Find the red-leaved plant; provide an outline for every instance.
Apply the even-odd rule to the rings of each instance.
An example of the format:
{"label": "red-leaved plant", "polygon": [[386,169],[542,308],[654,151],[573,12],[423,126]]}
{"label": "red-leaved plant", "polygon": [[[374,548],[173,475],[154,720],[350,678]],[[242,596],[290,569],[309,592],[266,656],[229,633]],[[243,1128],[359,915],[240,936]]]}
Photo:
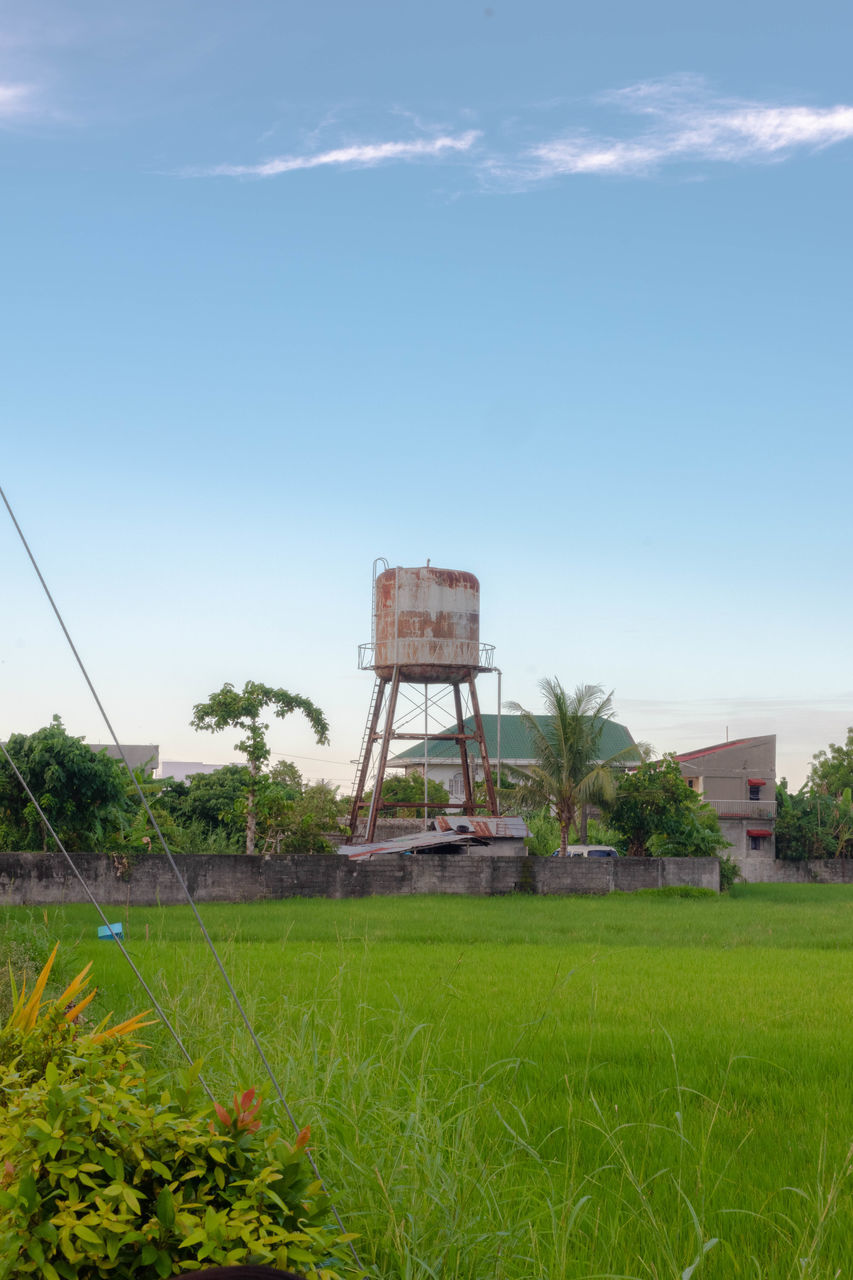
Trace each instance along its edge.
{"label": "red-leaved plant", "polygon": [[[262,1102],[261,1097],[256,1100],[256,1089],[250,1088],[240,1096],[236,1092],[233,1096],[234,1116],[220,1103],[214,1103],[215,1112],[224,1132],[242,1132],[253,1133],[259,1130],[261,1122],[258,1117]],[[305,1126],[299,1133],[293,1145],[296,1150],[306,1149],[310,1136],[310,1126]],[[216,1131],[212,1120],[209,1125],[211,1134]]]}
{"label": "red-leaved plant", "polygon": [[[257,1118],[263,1100],[259,1099],[255,1103],[256,1089],[250,1088],[240,1096],[235,1092],[233,1097],[234,1117],[229,1113],[227,1109],[218,1103],[214,1103],[216,1115],[225,1131],[234,1130],[238,1131],[255,1132],[260,1128],[261,1121]],[[209,1127],[214,1131],[213,1121]]]}

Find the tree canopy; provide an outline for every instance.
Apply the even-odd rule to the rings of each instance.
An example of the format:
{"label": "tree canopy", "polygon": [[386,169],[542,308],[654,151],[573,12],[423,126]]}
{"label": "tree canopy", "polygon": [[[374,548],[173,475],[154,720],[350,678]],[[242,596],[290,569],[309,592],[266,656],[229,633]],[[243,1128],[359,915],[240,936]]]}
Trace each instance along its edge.
{"label": "tree canopy", "polygon": [[[244,847],[249,787],[255,791],[257,841],[266,853],[317,852],[331,849],[327,835],[339,829],[343,805],[335,787],[321,780],[307,786],[294,763],[283,761],[253,777],[247,764],[233,764],[181,781],[152,778],[137,768],[132,779],[122,764],[103,753],[94,754],[82,739],[68,734],[57,716],[50,725],[30,735],[13,734],[6,747],[69,852],[104,851],[124,857],[135,852],[157,852],[160,847],[154,827],[136,789],[138,784],[167,843],[175,852],[234,853]],[[50,850],[53,841],[5,758],[0,759],[0,850]]]}
{"label": "tree canopy", "polygon": [[312,726],[318,744],[327,745],[329,727],[323,712],[307,698],[293,694],[282,688],[275,688],[248,680],[240,692],[229,682],[210,695],[207,701],[194,706],[191,724],[195,729],[217,733],[232,727],[243,735],[233,748],[246,756],[249,777],[245,792],[245,818],[246,852],[251,855],[255,850],[257,818],[257,778],[272,754],[265,738],[271,724],[261,718],[269,708],[276,718],[282,719],[299,710]]}
{"label": "tree canopy", "polygon": [[620,845],[625,853],[636,856],[712,856],[729,846],[721,832],[717,815],[685,781],[674,758],[668,756],[659,761],[644,761],[635,771],[622,775],[615,793],[605,807],[609,821],[621,836]]}
{"label": "tree canopy", "polygon": [[806,786],[811,791],[837,797],[841,796],[846,788],[853,789],[853,727],[848,728],[846,741],[842,744],[831,743],[827,749],[818,751],[813,758]]}
{"label": "tree canopy", "polygon": [[[413,818],[423,818],[424,782],[422,774],[413,773],[386,776],[383,781],[381,796],[382,801],[387,807],[383,809],[384,816],[395,816]],[[449,792],[438,780],[427,777],[428,816],[432,817],[445,811],[449,801]],[[372,791],[367,791],[364,797],[365,802],[369,803],[372,797]],[[395,811],[390,808],[395,803],[404,807]]]}
{"label": "tree canopy", "polygon": [[[121,827],[127,810],[124,767],[104,752],[94,753],[84,741],[67,733],[59,716],[55,715],[49,725],[31,734],[11,734],[6,749],[67,849],[76,852],[102,847],[112,831]],[[52,846],[52,840],[41,818],[4,757],[0,759],[0,841],[5,849],[46,850]]]}
{"label": "tree canopy", "polygon": [[796,793],[789,792],[787,780],[783,778],[777,787],[776,857],[789,860],[802,860],[853,856],[853,800],[850,787],[845,787],[838,796],[803,787]]}

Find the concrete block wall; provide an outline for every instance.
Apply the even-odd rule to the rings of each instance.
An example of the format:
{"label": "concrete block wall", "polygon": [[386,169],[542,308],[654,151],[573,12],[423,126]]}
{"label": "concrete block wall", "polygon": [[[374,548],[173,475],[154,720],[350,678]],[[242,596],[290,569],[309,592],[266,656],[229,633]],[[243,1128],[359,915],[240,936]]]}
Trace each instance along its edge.
{"label": "concrete block wall", "polygon": [[753,853],[740,860],[743,878],[750,883],[813,883],[818,884],[853,883],[853,860],[839,859],[792,861],[774,858],[763,853]]}
{"label": "concrete block wall", "polygon": [[[177,855],[175,860],[196,902],[237,902],[294,897],[350,898],[374,895],[445,894],[487,896],[517,893],[540,894],[596,894],[690,884],[719,891],[719,862],[715,859],[556,859],[521,856],[473,857],[462,855],[389,855],[372,862],[352,862],[343,856],[302,854],[270,859],[240,855]],[[75,854],[74,860],[98,902],[113,905],[172,905],[186,900],[164,855],[141,854],[126,868],[109,854]],[[88,901],[82,887],[60,854],[0,853],[0,905],[40,905]]]}

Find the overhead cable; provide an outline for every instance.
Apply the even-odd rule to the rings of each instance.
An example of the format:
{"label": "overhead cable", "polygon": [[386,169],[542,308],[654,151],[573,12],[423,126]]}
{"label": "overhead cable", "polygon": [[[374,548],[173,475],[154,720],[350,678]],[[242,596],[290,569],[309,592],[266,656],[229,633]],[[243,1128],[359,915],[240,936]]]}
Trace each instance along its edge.
{"label": "overhead cable", "polygon": [[[192,911],[196,921],[257,1052],[278,1099],[296,1134],[301,1132],[257,1035],[219,955],[144,793],[74,642],[3,488],[0,485],[0,495],[50,605],[117,750],[131,778],[142,805],[175,876]],[[329,1195],[311,1151],[305,1147],[305,1153],[315,1177]],[[346,1234],[343,1222],[330,1196],[330,1207],[341,1233]],[[357,1266],[363,1270],[352,1240],[349,1245]]]}
{"label": "overhead cable", "polygon": [[[78,880],[87,896],[111,934],[128,964],[150,1000],[159,1018],[172,1036],[189,1065],[193,1066],[193,1060],[183,1043],[180,1036],[163,1009],[126,949],[120,936],[115,932],[101,906],[92,892],[87,882],[58,836],[40,803],[21,773],[8,751],[6,745],[0,742],[0,750],[17,778],[58,848],[65,858],[71,870]],[[199,1074],[198,1079],[211,1102],[216,1102],[213,1094],[203,1077]]]}

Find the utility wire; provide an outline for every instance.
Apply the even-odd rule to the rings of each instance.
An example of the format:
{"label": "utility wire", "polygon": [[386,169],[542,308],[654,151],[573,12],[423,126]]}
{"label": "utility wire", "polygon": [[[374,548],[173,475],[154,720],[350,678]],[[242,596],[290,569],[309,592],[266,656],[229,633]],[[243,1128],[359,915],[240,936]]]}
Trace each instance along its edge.
{"label": "utility wire", "polygon": [[[7,750],[7,746],[0,742],[0,750],[11,768],[63,856],[105,925],[110,931],[122,954],[150,1000],[159,1018],[170,1033],[190,1066],[194,1065],[193,1060],[183,1043],[179,1034],[171,1022],[126,949],[120,936],[112,931],[112,926],[85,879],[79,870],[54,829],[44,810]],[[197,1078],[211,1102],[215,1102],[214,1095],[201,1075]]]}
{"label": "utility wire", "polygon": [[[0,495],[51,607],[118,752],[132,780],[141,802],[186,899],[235,1005],[238,1010],[283,1109],[296,1133],[300,1134],[300,1128],[288,1104],[261,1044],[204,923],[186,883],[182,876],[139,782],[132,769],[122,746],[73,640],[2,486],[0,486]],[[305,1153],[315,1177],[328,1195],[327,1189],[311,1152],[305,1147]],[[346,1234],[344,1225],[336,1207],[329,1196],[330,1208],[342,1234]],[[359,1269],[363,1268],[354,1246],[350,1240],[350,1250]]]}

